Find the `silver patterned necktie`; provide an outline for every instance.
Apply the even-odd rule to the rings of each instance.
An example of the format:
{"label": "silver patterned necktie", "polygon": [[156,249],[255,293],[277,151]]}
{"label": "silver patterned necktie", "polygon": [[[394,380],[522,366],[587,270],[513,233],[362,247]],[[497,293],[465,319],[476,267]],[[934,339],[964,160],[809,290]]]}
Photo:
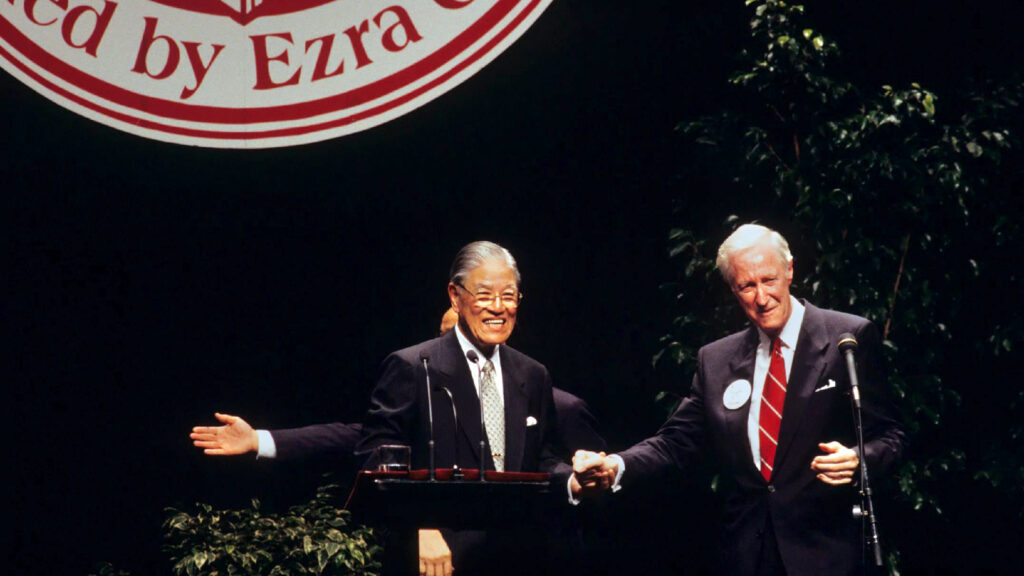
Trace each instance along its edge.
{"label": "silver patterned necktie", "polygon": [[484,414],[485,427],[493,458],[495,470],[504,472],[504,453],[505,435],[504,412],[499,392],[496,385],[494,367],[491,361],[485,359],[480,374],[480,385]]}

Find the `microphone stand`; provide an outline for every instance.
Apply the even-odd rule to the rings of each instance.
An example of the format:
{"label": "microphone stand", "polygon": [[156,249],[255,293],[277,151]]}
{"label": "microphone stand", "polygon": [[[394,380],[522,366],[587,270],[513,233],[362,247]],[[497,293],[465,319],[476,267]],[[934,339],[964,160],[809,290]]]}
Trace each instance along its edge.
{"label": "microphone stand", "polygon": [[429,431],[428,449],[429,457],[429,473],[428,480],[433,483],[436,479],[435,454],[434,427],[432,406],[431,391],[427,357],[423,356],[421,359],[424,367],[428,407]]}
{"label": "microphone stand", "polygon": [[464,480],[464,474],[458,463],[459,461],[459,451],[458,447],[459,443],[458,434],[458,418],[453,396],[449,388],[445,387],[440,388],[446,393],[449,398],[452,408],[454,423],[454,438],[455,460],[453,467],[453,480]]}
{"label": "microphone stand", "polygon": [[[486,431],[484,413],[484,405],[482,395],[482,389],[478,389],[478,394],[480,406],[480,459],[479,482],[485,482],[486,455]],[[478,377],[478,388],[482,388],[481,375],[481,368],[478,356],[474,350],[469,350],[466,355],[469,360],[477,367]]]}
{"label": "microphone stand", "polygon": [[854,505],[852,512],[853,516],[862,520],[866,518],[871,535],[865,539],[865,543],[871,546],[876,567],[882,567],[883,563],[876,516],[875,514],[864,447],[864,440],[861,403],[858,379],[854,351],[857,346],[857,342],[853,335],[846,333],[840,336],[838,347],[845,356],[851,384],[851,398],[859,455],[860,486],[861,505]]}

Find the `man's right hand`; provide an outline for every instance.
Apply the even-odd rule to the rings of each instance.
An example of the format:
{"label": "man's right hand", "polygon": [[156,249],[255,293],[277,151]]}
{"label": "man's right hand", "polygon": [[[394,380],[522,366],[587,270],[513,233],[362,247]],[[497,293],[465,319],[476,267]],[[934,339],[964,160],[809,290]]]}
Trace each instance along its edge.
{"label": "man's right hand", "polygon": [[246,421],[239,417],[225,414],[215,413],[215,418],[225,425],[214,427],[200,426],[194,427],[190,436],[195,446],[203,449],[205,454],[214,456],[237,455],[258,451],[259,444],[257,433]]}
{"label": "man's right hand", "polygon": [[419,574],[427,576],[451,576],[453,569],[451,552],[440,531],[435,529],[419,529]]}
{"label": "man's right hand", "polygon": [[609,489],[613,484],[618,472],[617,460],[607,458],[604,452],[593,452],[582,450],[577,450],[573,457],[573,475],[571,479],[570,486],[574,496],[589,496]]}

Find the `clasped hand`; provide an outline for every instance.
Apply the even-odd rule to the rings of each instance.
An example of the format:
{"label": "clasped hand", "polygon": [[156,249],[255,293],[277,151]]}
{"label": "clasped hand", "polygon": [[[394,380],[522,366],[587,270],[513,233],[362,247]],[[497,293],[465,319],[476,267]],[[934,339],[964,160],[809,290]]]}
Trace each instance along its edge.
{"label": "clasped hand", "polygon": [[614,460],[609,460],[604,452],[593,452],[582,450],[577,450],[572,459],[573,469],[573,476],[571,482],[571,488],[574,495],[580,495],[589,496],[608,489],[612,486],[617,475],[617,466]]}

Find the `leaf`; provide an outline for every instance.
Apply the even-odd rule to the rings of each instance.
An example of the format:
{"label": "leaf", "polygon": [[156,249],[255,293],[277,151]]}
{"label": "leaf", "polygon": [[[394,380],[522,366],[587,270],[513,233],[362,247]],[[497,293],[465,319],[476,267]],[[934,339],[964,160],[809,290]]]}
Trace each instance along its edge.
{"label": "leaf", "polygon": [[926,93],[924,99],[922,100],[922,104],[928,117],[933,117],[935,114],[935,105],[933,95],[930,93]]}

